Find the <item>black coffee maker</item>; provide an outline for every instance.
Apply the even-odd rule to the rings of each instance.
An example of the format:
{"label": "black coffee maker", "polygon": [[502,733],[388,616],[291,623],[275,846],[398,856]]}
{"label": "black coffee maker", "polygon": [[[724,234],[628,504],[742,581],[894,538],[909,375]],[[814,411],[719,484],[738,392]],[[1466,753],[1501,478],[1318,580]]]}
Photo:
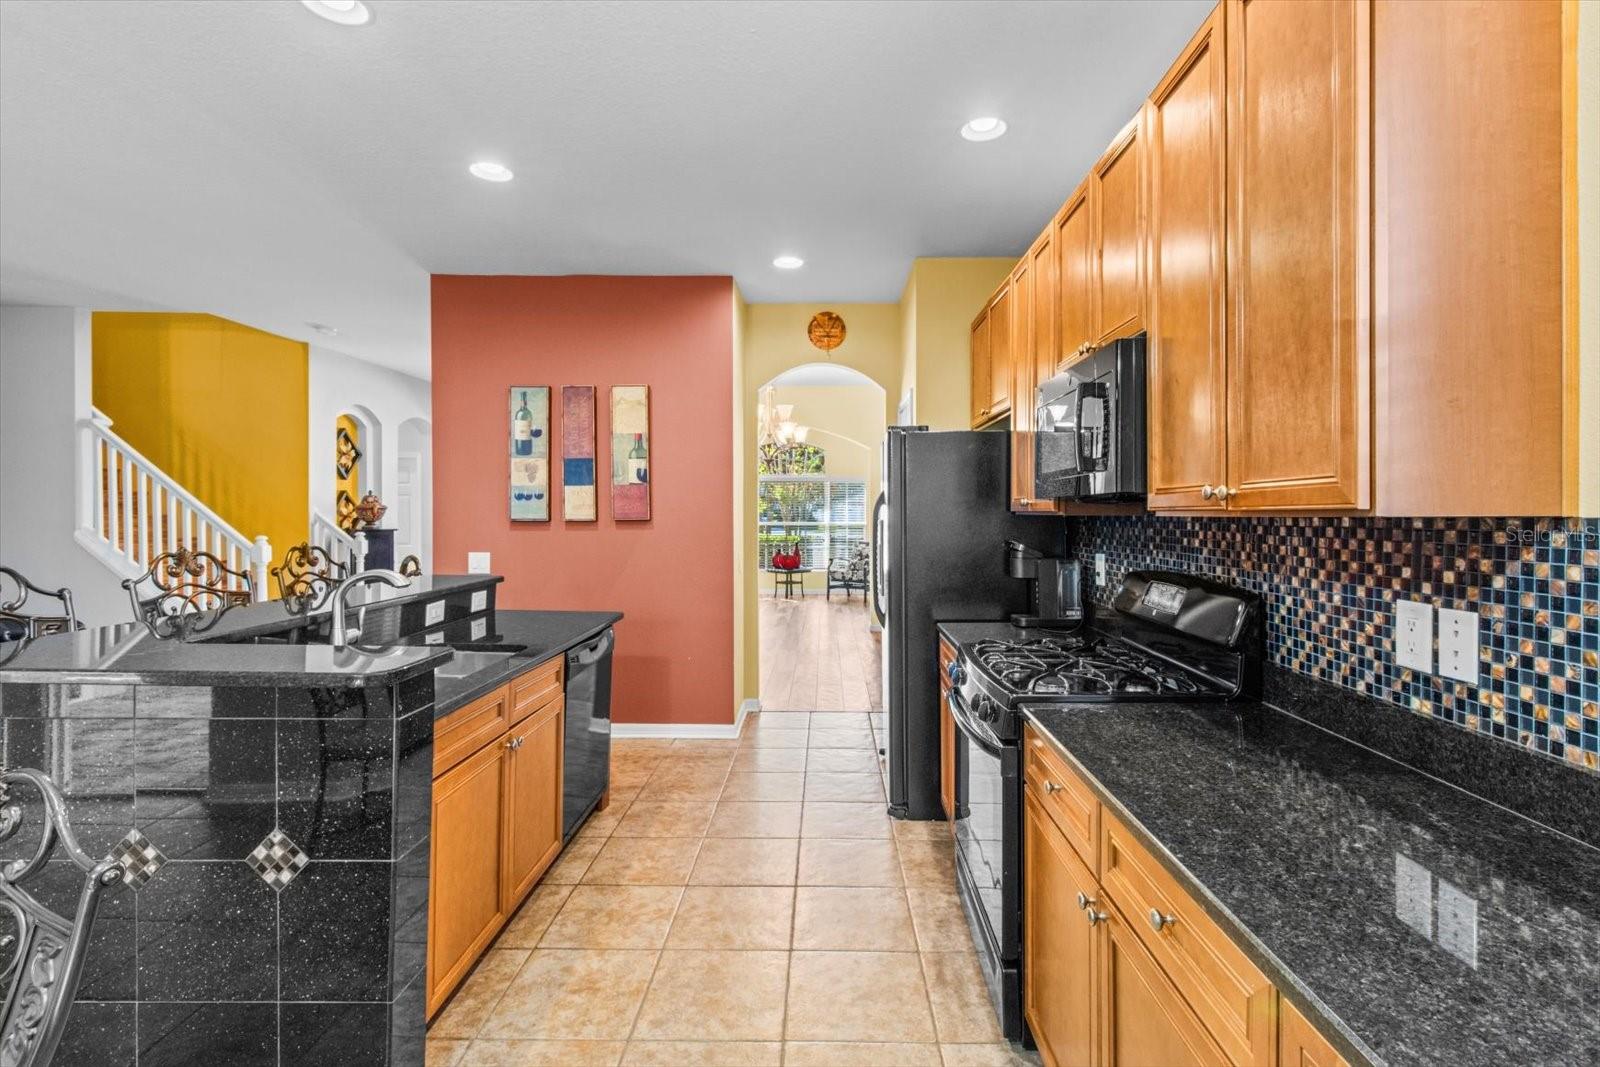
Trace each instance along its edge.
{"label": "black coffee maker", "polygon": [[1006,545],[1006,565],[1009,576],[1031,581],[1029,614],[1012,614],[1010,620],[1014,626],[1060,629],[1074,629],[1084,621],[1081,564],[1077,561],[1044,556],[1041,552],[1014,540],[1007,540]]}

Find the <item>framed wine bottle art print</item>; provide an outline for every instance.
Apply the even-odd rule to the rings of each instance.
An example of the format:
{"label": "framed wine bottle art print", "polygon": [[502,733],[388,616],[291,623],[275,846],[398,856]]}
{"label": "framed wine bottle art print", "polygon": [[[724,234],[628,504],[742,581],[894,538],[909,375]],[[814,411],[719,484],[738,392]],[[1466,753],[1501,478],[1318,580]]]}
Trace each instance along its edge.
{"label": "framed wine bottle art print", "polygon": [[549,485],[550,447],[550,388],[541,386],[515,386],[510,389],[509,437],[510,441],[510,518],[514,521],[548,521],[550,517]]}
{"label": "framed wine bottle art print", "polygon": [[644,521],[650,519],[651,505],[650,408],[648,386],[612,386],[610,398],[611,464],[611,508],[614,521]]}

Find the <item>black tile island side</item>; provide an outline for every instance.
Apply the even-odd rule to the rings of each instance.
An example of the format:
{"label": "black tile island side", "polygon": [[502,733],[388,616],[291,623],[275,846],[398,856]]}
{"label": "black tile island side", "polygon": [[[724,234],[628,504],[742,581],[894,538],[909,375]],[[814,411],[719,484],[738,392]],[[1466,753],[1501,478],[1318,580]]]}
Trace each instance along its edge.
{"label": "black tile island side", "polygon": [[1600,1063],[1600,1020],[1594,1005],[1600,986],[1600,789],[1590,774],[1407,714],[1362,696],[1269,667],[1262,704],[1029,705],[1028,718],[1060,748],[1106,804],[1233,937],[1280,991],[1356,1064],[1549,1065]]}
{"label": "black tile island side", "polygon": [[[156,641],[141,627],[105,628],[0,647],[0,747],[6,767],[39,767],[60,784],[80,843],[92,856],[119,852],[128,873],[101,906],[83,979],[55,1065],[408,1065],[422,1064],[433,739],[436,718],[602,631],[622,617],[618,613],[496,612],[492,576],[474,576],[464,584],[435,577],[420,594],[388,606],[396,643],[375,651],[340,653],[316,641],[315,624],[268,603],[237,609],[198,641]],[[31,888],[46,904],[70,915],[82,878],[69,861],[57,859]],[[434,670],[475,642],[514,653],[481,674],[435,681]],[[39,806],[19,794],[28,822],[0,859],[32,847]],[[452,600],[441,622],[428,602]]]}

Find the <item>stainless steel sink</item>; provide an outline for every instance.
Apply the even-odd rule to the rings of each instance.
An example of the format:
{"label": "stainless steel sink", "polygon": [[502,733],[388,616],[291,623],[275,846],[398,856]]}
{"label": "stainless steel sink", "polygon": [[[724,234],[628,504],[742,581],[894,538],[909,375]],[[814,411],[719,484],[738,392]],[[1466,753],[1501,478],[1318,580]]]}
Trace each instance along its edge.
{"label": "stainless steel sink", "polygon": [[439,678],[464,678],[504,662],[513,656],[512,652],[488,651],[466,651],[456,650],[452,659],[435,669],[435,676]]}

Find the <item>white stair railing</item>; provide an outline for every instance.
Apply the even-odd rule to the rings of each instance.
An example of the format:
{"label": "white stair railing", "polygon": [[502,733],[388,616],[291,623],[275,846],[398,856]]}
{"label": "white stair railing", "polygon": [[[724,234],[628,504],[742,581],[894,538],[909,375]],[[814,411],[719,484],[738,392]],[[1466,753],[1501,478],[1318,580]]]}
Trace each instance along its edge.
{"label": "white stair railing", "polygon": [[[266,600],[271,546],[266,536],[246,537],[111,430],[111,421],[96,409],[93,418],[79,420],[78,540],[126,578],[145,572],[154,558],[185,546],[214,555],[230,570],[250,574],[254,600]],[[242,589],[243,580],[228,575],[226,581],[229,589]]]}
{"label": "white stair railing", "polygon": [[330,559],[344,567],[346,574],[354,574],[363,570],[367,547],[367,539],[362,532],[348,533],[317,509],[312,508],[310,538],[312,545],[322,549]]}

